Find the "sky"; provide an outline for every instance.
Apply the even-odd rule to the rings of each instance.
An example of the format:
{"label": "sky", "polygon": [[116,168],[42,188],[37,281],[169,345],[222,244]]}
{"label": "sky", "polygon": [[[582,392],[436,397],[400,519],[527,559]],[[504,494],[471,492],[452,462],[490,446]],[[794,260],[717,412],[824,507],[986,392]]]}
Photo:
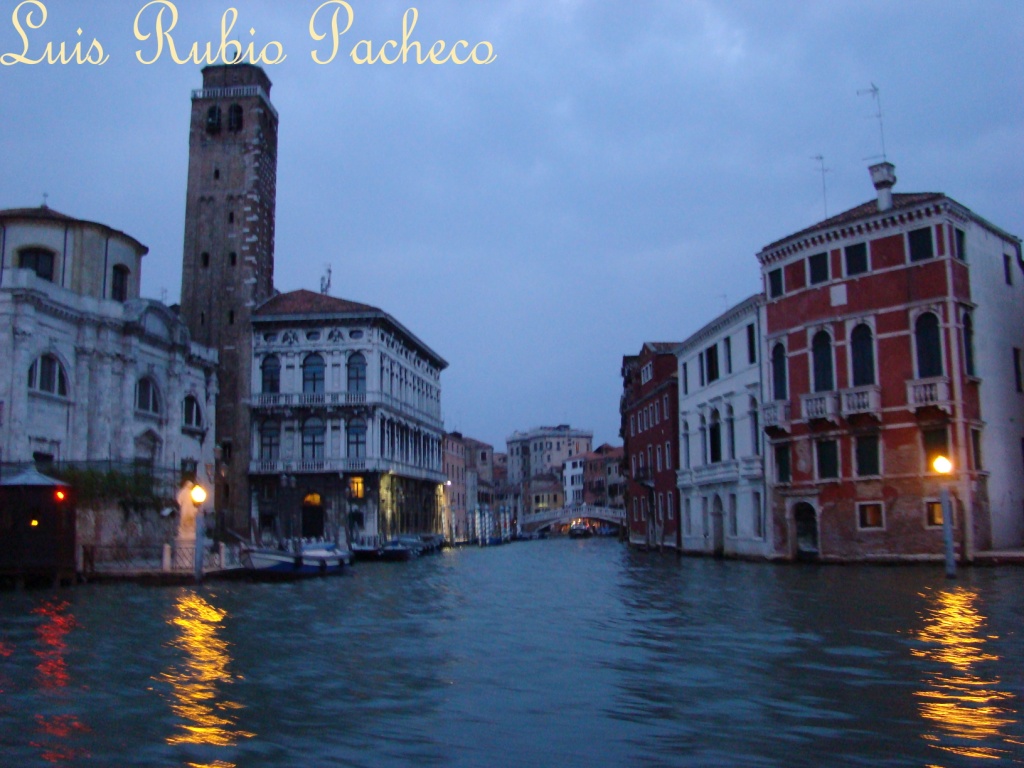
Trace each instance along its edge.
{"label": "sky", "polygon": [[[223,14],[238,11],[231,37],[279,62],[265,65],[279,117],[275,288],[318,290],[328,264],[332,270],[332,295],[384,308],[450,363],[441,380],[445,426],[502,448],[512,431],[564,423],[594,432],[595,443],[619,443],[620,361],[649,341],[681,341],[731,305],[762,289],[756,254],[764,245],[874,197],[867,168],[884,153],[896,167],[896,192],[944,192],[1015,236],[1024,233],[1024,4],[1017,0],[975,2],[842,0],[787,2],[540,0],[349,0],[354,22],[329,63],[331,37],[313,41],[309,24],[322,0],[177,0],[178,24],[170,34],[182,59],[194,42],[219,48]],[[154,31],[157,7],[142,0],[34,0],[48,11],[42,28],[27,31],[27,53],[11,18],[19,3],[0,0],[0,58],[6,62],[80,45],[83,59],[96,39],[106,63],[12,64],[0,67],[0,209],[41,205],[125,231],[151,248],[143,263],[143,295],[176,303],[180,294],[191,89],[201,87],[201,64],[174,62],[166,46],[156,61],[155,37],[135,39]],[[435,41],[489,43],[496,58],[489,64],[358,63],[349,56],[403,37],[403,19],[411,7],[419,15],[411,35],[426,51]],[[314,18],[317,35],[328,31],[333,5]]]}

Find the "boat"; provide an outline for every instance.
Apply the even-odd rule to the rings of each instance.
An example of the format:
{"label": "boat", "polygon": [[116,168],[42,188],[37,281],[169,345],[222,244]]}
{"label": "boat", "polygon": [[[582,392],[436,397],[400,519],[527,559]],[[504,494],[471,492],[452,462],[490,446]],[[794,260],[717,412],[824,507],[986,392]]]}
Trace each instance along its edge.
{"label": "boat", "polygon": [[378,555],[379,559],[387,561],[406,561],[420,556],[421,548],[417,546],[413,546],[411,542],[401,540],[405,537],[399,537],[386,542],[380,549]]}
{"label": "boat", "polygon": [[355,560],[363,561],[380,559],[382,547],[379,537],[375,536],[358,535],[352,542],[350,546],[353,558]]}
{"label": "boat", "polygon": [[272,578],[299,578],[330,575],[340,573],[351,563],[352,553],[347,549],[330,542],[301,542],[290,547],[254,547],[242,546],[240,553],[240,560],[245,568],[254,576]]}
{"label": "boat", "polygon": [[575,522],[569,527],[568,535],[572,538],[590,537],[593,533],[588,525],[583,522]]}

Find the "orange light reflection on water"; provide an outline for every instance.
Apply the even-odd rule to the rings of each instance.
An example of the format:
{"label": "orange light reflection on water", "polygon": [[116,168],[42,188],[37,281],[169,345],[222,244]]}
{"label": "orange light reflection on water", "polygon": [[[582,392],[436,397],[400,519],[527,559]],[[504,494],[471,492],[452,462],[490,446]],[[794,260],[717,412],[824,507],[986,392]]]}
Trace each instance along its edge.
{"label": "orange light reflection on water", "polygon": [[915,694],[920,698],[920,715],[935,727],[922,736],[936,748],[963,756],[982,759],[1001,759],[1011,752],[991,745],[1002,742],[1016,749],[1021,745],[1006,735],[1007,728],[1016,722],[1014,710],[1010,704],[1014,694],[999,689],[1000,679],[982,674],[984,665],[1000,660],[984,646],[996,636],[985,634],[986,624],[977,607],[978,595],[972,590],[958,587],[922,596],[929,602],[925,617],[925,624],[915,637],[926,646],[910,650],[914,656],[935,663],[929,678],[924,680],[925,688]]}
{"label": "orange light reflection on water", "polygon": [[[158,679],[171,685],[172,711],[186,722],[180,725],[181,731],[166,738],[169,745],[189,744],[222,747],[235,746],[238,741],[256,735],[237,727],[237,713],[243,706],[225,698],[221,689],[236,679],[229,669],[231,662],[228,643],[218,636],[226,613],[216,608],[196,593],[183,593],[175,603],[176,612],[167,621],[180,631],[172,644],[184,653],[183,663],[169,668]],[[234,763],[217,760],[209,763],[186,763],[195,768],[234,768]]]}

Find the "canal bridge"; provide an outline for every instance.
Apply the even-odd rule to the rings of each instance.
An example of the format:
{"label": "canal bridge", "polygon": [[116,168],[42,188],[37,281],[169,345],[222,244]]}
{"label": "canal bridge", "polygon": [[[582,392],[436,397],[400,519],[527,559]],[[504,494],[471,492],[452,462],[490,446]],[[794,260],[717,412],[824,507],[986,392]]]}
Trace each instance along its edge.
{"label": "canal bridge", "polygon": [[623,527],[626,525],[626,515],[624,509],[589,505],[574,505],[560,508],[549,509],[529,514],[524,514],[520,523],[520,528],[523,533],[534,533],[549,530],[553,527],[571,524],[574,520],[581,519],[595,520]]}

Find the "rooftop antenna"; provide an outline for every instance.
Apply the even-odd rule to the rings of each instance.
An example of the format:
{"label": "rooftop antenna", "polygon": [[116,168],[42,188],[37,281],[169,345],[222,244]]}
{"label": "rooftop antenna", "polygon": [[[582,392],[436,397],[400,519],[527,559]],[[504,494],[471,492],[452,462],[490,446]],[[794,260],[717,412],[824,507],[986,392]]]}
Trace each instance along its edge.
{"label": "rooftop antenna", "polygon": [[822,180],[823,203],[824,211],[824,218],[828,219],[826,179],[825,174],[831,170],[825,167],[823,154],[817,154],[810,159],[818,161]]}
{"label": "rooftop antenna", "polygon": [[325,275],[321,277],[320,286],[320,292],[325,295],[329,295],[331,286],[331,280],[332,270],[330,264],[326,264],[325,267]]}
{"label": "rooftop antenna", "polygon": [[881,144],[881,156],[877,155],[866,158],[863,160],[869,160],[881,158],[885,162],[887,158],[884,139],[884,131],[879,89],[872,81],[870,89],[862,89],[857,91],[857,95],[870,95],[874,101],[876,106],[876,114],[873,116],[878,120]]}
{"label": "rooftop antenna", "polygon": [[48,199],[49,196],[47,192],[44,192],[42,196],[43,198],[42,208],[46,208],[48,207],[47,203]]}

